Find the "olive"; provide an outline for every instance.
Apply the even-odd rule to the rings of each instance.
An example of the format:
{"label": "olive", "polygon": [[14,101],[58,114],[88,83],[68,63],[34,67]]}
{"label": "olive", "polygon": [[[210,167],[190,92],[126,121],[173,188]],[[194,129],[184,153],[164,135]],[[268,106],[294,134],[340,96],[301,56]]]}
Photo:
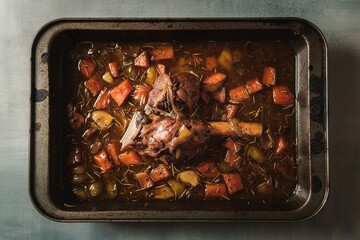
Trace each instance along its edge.
{"label": "olive", "polygon": [[98,153],[102,146],[102,141],[98,138],[96,138],[93,144],[90,145],[90,148],[91,154],[95,154]]}
{"label": "olive", "polygon": [[258,185],[257,184],[256,190],[258,194],[265,195],[271,194],[273,190],[273,186],[270,182],[266,181],[264,182],[263,182]]}
{"label": "olive", "polygon": [[91,183],[87,186],[88,192],[91,197],[96,197],[102,194],[102,184],[99,182],[94,182],[92,183]]}
{"label": "olive", "polygon": [[69,166],[70,166],[80,163],[82,160],[82,152],[79,147],[74,148],[69,154],[68,156],[67,163],[65,163]]}
{"label": "olive", "polygon": [[253,159],[258,162],[263,162],[265,159],[265,155],[259,148],[254,145],[250,145],[249,147],[248,145],[247,151],[247,155]]}
{"label": "olive", "polygon": [[84,165],[80,165],[75,167],[71,170],[71,173],[75,175],[75,174],[79,175],[77,174],[84,174],[86,171],[86,166]]}
{"label": "olive", "polygon": [[88,175],[86,174],[78,174],[80,175],[75,175],[71,178],[73,179],[71,180],[73,185],[83,185],[89,181],[90,179]]}
{"label": "olive", "polygon": [[271,149],[274,147],[276,138],[275,139],[275,134],[269,129],[267,129],[265,133],[261,136],[260,141],[260,146],[264,149],[266,150]]}
{"label": "olive", "polygon": [[218,165],[218,167],[220,171],[220,172],[225,173],[232,172],[230,171],[234,170],[234,167],[233,167],[227,163],[223,161],[221,161]]}
{"label": "olive", "polygon": [[81,187],[80,187],[73,189],[73,193],[77,198],[81,200],[85,200],[87,199],[87,195],[85,189]]}
{"label": "olive", "polygon": [[111,199],[116,197],[118,192],[118,188],[116,182],[114,181],[110,182],[107,182],[106,185],[106,190],[108,198],[110,198]]}

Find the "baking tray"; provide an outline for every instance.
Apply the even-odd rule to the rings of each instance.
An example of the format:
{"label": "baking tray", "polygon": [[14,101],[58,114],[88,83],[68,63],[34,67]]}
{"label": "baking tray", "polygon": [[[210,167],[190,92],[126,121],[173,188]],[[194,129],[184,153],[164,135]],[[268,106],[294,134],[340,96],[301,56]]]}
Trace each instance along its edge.
{"label": "baking tray", "polygon": [[[327,46],[323,35],[314,25],[303,19],[291,18],[258,18],[256,19],[116,19],[61,19],[48,23],[38,32],[33,43],[31,58],[31,134],[29,192],[32,202],[38,211],[48,218],[59,221],[213,221],[298,221],[307,219],[317,214],[324,205],[329,192],[327,98]],[[65,131],[64,120],[65,101],[64,96],[63,59],[66,52],[78,41],[155,41],[186,40],[234,40],[247,38],[265,40],[286,40],[295,52],[296,133],[297,147],[297,174],[298,182],[294,193],[287,201],[280,204],[241,204],[235,201],[198,201],[170,202],[166,201],[154,202],[146,206],[141,202],[90,202],[73,205],[68,205],[63,182],[63,159],[66,154],[63,139]]]}

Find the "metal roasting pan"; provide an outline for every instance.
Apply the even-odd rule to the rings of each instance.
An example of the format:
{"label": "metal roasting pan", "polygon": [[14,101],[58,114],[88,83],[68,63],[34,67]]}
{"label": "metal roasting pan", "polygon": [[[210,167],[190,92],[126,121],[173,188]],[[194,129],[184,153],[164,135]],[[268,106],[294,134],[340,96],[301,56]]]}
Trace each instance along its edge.
{"label": "metal roasting pan", "polygon": [[[62,19],[50,22],[39,31],[33,42],[31,57],[31,121],[30,142],[31,140],[29,191],[33,204],[40,213],[53,220],[68,222],[157,221],[301,221],[312,217],[318,213],[325,204],[329,191],[328,134],[327,64],[327,45],[322,33],[312,24],[305,20],[296,18],[257,18],[235,19],[128,19]],[[63,160],[66,153],[63,140],[65,129],[65,118],[64,114],[65,102],[64,95],[63,62],[64,54],[78,41],[168,41],[179,40],[271,40],[282,40],[288,42],[295,52],[296,133],[297,149],[297,172],[298,182],[294,193],[287,201],[280,203],[256,203],[248,204],[236,201],[154,201],[145,206],[143,202],[89,202],[68,206],[63,187]]]}

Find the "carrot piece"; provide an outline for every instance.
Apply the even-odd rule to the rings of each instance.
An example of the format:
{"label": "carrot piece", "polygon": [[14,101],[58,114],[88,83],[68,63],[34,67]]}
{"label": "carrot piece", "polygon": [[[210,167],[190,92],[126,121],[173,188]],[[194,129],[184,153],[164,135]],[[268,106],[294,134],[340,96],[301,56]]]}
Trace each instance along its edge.
{"label": "carrot piece", "polygon": [[111,61],[108,65],[110,70],[110,72],[113,77],[119,77],[119,75],[118,62],[116,61],[112,62]]}
{"label": "carrot piece", "polygon": [[84,85],[85,85],[92,95],[92,96],[96,96],[105,86],[105,84],[97,75],[93,75],[89,80],[84,83]]}
{"label": "carrot piece", "polygon": [[210,71],[211,71],[217,67],[218,66],[216,58],[213,56],[209,56],[208,58],[207,56],[206,63],[206,69]]}
{"label": "carrot piece", "polygon": [[70,127],[76,132],[80,130],[84,125],[85,123],[85,119],[83,115],[79,113],[75,113],[71,118],[69,122]]}
{"label": "carrot piece", "polygon": [[119,144],[116,142],[110,142],[104,145],[104,147],[105,151],[107,152],[111,159],[114,163],[116,166],[120,165],[119,157]]}
{"label": "carrot piece", "polygon": [[217,168],[215,163],[212,161],[205,161],[197,166],[197,169],[200,174],[205,177],[210,178],[216,178],[214,177],[218,176],[219,172]]}
{"label": "carrot piece", "polygon": [[165,74],[166,72],[166,66],[162,64],[157,64],[156,67],[157,71],[158,69],[159,74]]}
{"label": "carrot piece", "polygon": [[153,49],[151,53],[152,57],[152,60],[161,60],[174,59],[174,53],[173,46],[171,45],[163,45],[165,46],[160,46],[156,48]]}
{"label": "carrot piece", "polygon": [[288,87],[281,85],[279,86],[274,86],[273,89],[273,100],[275,104],[282,105],[287,106],[285,105],[290,105],[294,103],[294,96],[291,92]]}
{"label": "carrot piece", "polygon": [[228,163],[231,166],[237,169],[239,169],[243,159],[243,157],[235,152],[228,150],[224,160],[224,162]]}
{"label": "carrot piece", "polygon": [[96,65],[93,61],[85,59],[79,62],[79,67],[81,72],[86,78],[90,78],[93,74],[94,71],[96,67]]}
{"label": "carrot piece", "polygon": [[256,78],[248,80],[246,86],[247,92],[251,95],[263,89],[263,85],[260,83],[259,78],[256,77]]}
{"label": "carrot piece", "polygon": [[78,147],[74,148],[71,152],[70,150],[68,157],[66,164],[68,166],[72,166],[77,164],[81,162],[82,162],[82,152],[80,148]]}
{"label": "carrot piece", "polygon": [[110,103],[110,91],[108,90],[103,90],[105,91],[101,91],[96,101],[94,106],[96,107],[94,108],[100,109],[104,109],[108,107]]}
{"label": "carrot piece", "polygon": [[230,104],[226,104],[224,108],[226,116],[225,114],[225,117],[226,119],[235,117],[238,110],[239,110],[239,106],[238,105]]}
{"label": "carrot piece", "polygon": [[221,88],[223,84],[226,79],[227,75],[226,75],[222,73],[215,73],[205,79],[202,83],[203,83],[203,89],[206,91],[212,91],[212,92],[217,90]]}
{"label": "carrot piece", "polygon": [[242,85],[236,88],[232,88],[234,89],[229,90],[230,99],[235,102],[242,102],[247,100],[251,98],[250,97],[244,85]]}
{"label": "carrot piece", "polygon": [[129,80],[126,80],[122,82],[117,86],[111,90],[110,94],[111,96],[117,104],[119,106],[121,106],[124,102],[130,95],[130,94],[133,90],[133,88]]}
{"label": "carrot piece", "polygon": [[139,156],[134,150],[131,150],[127,152],[126,153],[119,156],[119,159],[121,163],[128,166],[129,165],[138,165],[142,163],[142,162]]}
{"label": "carrot piece", "polygon": [[242,147],[242,145],[240,143],[236,142],[234,142],[234,141],[231,137],[227,139],[224,144],[225,147],[233,152],[238,152]]}
{"label": "carrot piece", "polygon": [[151,177],[154,182],[157,182],[165,179],[171,176],[171,174],[168,168],[163,164],[159,164],[159,166],[151,171],[150,174]]}
{"label": "carrot piece", "polygon": [[277,140],[275,147],[275,151],[274,155],[277,156],[281,155],[283,153],[288,149],[288,145],[285,137],[284,136],[280,136]]}
{"label": "carrot piece", "polygon": [[263,84],[268,85],[275,85],[276,83],[276,69],[271,67],[264,67],[263,72],[263,76],[262,80]]}
{"label": "carrot piece", "polygon": [[210,97],[206,91],[202,90],[201,93],[201,97],[203,101],[207,104],[210,102]]}
{"label": "carrot piece", "polygon": [[141,188],[146,189],[151,187],[154,186],[154,182],[153,181],[150,177],[149,173],[146,169],[145,171],[141,172],[135,174],[135,176],[139,183],[141,187]]}
{"label": "carrot piece", "polygon": [[112,165],[105,151],[104,150],[100,150],[97,154],[93,155],[93,159],[96,165],[104,172],[106,172],[112,168]]}
{"label": "carrot piece", "polygon": [[230,195],[243,189],[244,188],[242,182],[240,174],[236,173],[229,173],[225,174],[224,172],[223,176],[225,184],[227,188],[228,192]]}
{"label": "carrot piece", "polygon": [[212,97],[217,101],[220,103],[224,103],[226,98],[226,89],[227,88],[223,87],[222,88],[212,93]]}
{"label": "carrot piece", "polygon": [[207,183],[209,184],[205,184],[205,198],[219,198],[223,196],[228,196],[228,194],[226,186],[224,183]]}
{"label": "carrot piece", "polygon": [[149,93],[152,89],[152,87],[146,85],[140,84],[136,86],[135,89],[133,96],[134,99],[138,101],[142,104],[147,102],[148,95]]}
{"label": "carrot piece", "polygon": [[143,51],[140,55],[136,57],[134,61],[134,65],[138,67],[147,68],[150,66],[149,57],[149,55],[147,51]]}

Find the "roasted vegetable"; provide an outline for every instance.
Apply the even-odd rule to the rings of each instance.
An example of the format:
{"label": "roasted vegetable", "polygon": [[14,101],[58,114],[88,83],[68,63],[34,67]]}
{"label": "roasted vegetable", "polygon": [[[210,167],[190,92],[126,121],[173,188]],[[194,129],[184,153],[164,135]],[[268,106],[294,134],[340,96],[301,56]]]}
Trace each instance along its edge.
{"label": "roasted vegetable", "polygon": [[152,192],[155,199],[162,199],[164,200],[169,199],[173,199],[175,196],[174,192],[173,192],[169,186],[160,186],[162,187],[154,188]]}
{"label": "roasted vegetable", "polygon": [[117,86],[111,90],[110,94],[111,96],[117,104],[119,106],[121,106],[124,102],[130,95],[133,90],[134,90],[129,80],[125,80]]}
{"label": "roasted vegetable", "polygon": [[188,185],[194,187],[198,185],[199,184],[199,180],[198,176],[195,171],[191,170],[187,170],[182,172],[181,172],[177,174],[178,179],[186,185]]}
{"label": "roasted vegetable", "polygon": [[113,119],[113,118],[110,114],[105,111],[101,110],[97,110],[93,112],[92,111],[90,119],[95,123],[99,130],[103,130],[107,129],[111,126]]}
{"label": "roasted vegetable", "polygon": [[92,76],[95,69],[96,65],[94,62],[90,60],[84,59],[79,62],[79,67],[81,72],[86,78],[90,78]]}
{"label": "roasted vegetable", "polygon": [[227,42],[221,41],[179,42],[175,39],[171,43],[149,42],[151,43],[121,41],[117,43],[94,42],[90,44],[80,42],[66,55],[64,79],[70,80],[64,89],[66,97],[66,130],[65,145],[69,152],[64,161],[64,189],[71,189],[68,193],[81,201],[102,201],[106,199],[121,204],[125,201],[139,201],[146,205],[157,199],[173,201],[205,200],[220,199],[238,202],[255,200],[267,204],[267,200],[284,202],[293,193],[297,178],[296,160],[294,89],[294,53],[285,43],[277,42],[276,47],[270,42],[235,41]]}

